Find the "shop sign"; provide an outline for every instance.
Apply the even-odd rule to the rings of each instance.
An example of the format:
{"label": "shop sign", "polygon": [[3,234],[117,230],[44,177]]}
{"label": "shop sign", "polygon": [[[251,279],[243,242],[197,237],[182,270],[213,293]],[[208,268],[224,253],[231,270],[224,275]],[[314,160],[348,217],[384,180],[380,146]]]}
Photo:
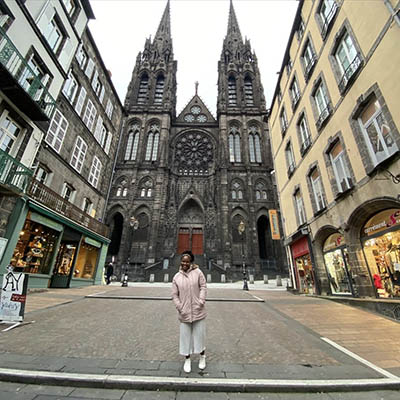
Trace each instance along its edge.
{"label": "shop sign", "polygon": [[102,247],[102,244],[99,242],[93,239],[86,237],[84,239],[85,243],[86,243],[95,247],[100,248]]}
{"label": "shop sign", "polygon": [[279,224],[277,210],[273,209],[269,210],[269,216],[271,232],[271,236],[273,240],[280,240]]}
{"label": "shop sign", "polygon": [[326,239],[326,240],[323,247],[323,251],[326,252],[337,248],[346,244],[345,241],[344,237],[339,233],[335,233],[331,235]]}
{"label": "shop sign", "polygon": [[381,231],[385,230],[394,226],[400,225],[400,209],[389,209],[391,210],[386,210],[379,213],[375,215],[365,224],[363,232],[364,232],[365,236],[369,236]]}
{"label": "shop sign", "polygon": [[29,275],[22,273],[15,273],[10,270],[3,276],[2,291],[0,301],[0,320],[14,322],[23,321],[24,315]]}
{"label": "shop sign", "polygon": [[307,236],[305,236],[298,240],[294,243],[291,246],[293,257],[295,259],[299,257],[309,253],[308,243],[308,239]]}
{"label": "shop sign", "polygon": [[35,222],[39,223],[57,231],[60,231],[60,233],[63,229],[63,225],[60,224],[55,222],[50,219],[43,216],[37,213],[33,212],[31,212],[30,215],[30,219]]}

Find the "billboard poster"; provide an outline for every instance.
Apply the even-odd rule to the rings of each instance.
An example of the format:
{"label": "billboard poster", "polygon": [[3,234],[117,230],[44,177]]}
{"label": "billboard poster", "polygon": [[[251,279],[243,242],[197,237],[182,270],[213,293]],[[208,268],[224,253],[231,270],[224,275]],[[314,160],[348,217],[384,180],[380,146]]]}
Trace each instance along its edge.
{"label": "billboard poster", "polygon": [[278,215],[277,210],[273,209],[270,209],[269,212],[270,227],[271,231],[271,236],[273,240],[280,240],[279,223],[278,219]]}

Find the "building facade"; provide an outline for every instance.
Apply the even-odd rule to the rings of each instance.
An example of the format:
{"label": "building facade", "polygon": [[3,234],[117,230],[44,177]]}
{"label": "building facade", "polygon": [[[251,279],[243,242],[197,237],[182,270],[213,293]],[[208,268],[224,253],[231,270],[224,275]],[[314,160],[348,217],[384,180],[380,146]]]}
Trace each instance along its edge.
{"label": "building facade", "polygon": [[[89,19],[94,17],[89,2],[65,1],[11,2],[18,8],[31,7],[33,29],[38,29],[39,40],[52,46],[55,66],[62,67],[58,77],[51,112],[40,126],[41,134],[34,146],[34,153],[22,139],[14,144],[17,152],[31,156],[30,164],[19,161],[17,168],[7,170],[12,179],[4,182],[14,184],[12,195],[6,195],[3,200],[9,209],[6,230],[2,235],[7,241],[2,260],[0,273],[4,273],[9,264],[29,274],[29,287],[65,287],[87,285],[101,282],[105,259],[109,242],[108,229],[103,222],[104,214],[118,142],[122,108],[113,86],[108,72],[103,63],[87,25]],[[28,172],[25,176],[24,186],[17,187],[13,182],[20,183],[20,165],[25,165]],[[51,78],[41,78],[40,71],[28,62],[32,70],[32,80],[37,78],[47,82]],[[62,51],[57,59],[57,52],[60,47],[68,50],[68,58],[65,65],[61,65]],[[12,155],[13,147],[8,146],[8,157]],[[71,26],[71,33],[66,28],[67,20]],[[73,47],[66,44],[74,38]],[[28,43],[27,48],[36,46]],[[64,34],[65,44],[61,41]],[[46,61],[41,66],[50,64]]]}
{"label": "building facade", "polygon": [[395,299],[400,297],[399,229],[400,225],[399,176],[400,122],[398,93],[400,89],[398,64],[400,60],[398,49],[400,36],[399,3],[395,1],[375,1],[365,7],[362,3],[336,0],[300,1],[284,58],[272,104],[270,121],[273,153],[284,228],[286,250],[291,266],[293,285],[301,292],[313,292],[343,296]]}
{"label": "building facade", "polygon": [[[198,95],[197,84],[194,96],[180,114],[176,116],[176,77],[177,63],[174,59],[170,25],[170,6],[168,2],[154,39],[146,41],[143,52],[138,54],[125,102],[126,113],[113,185],[108,206],[107,221],[112,231],[109,254],[119,269],[125,268],[131,279],[147,279],[150,272],[157,274],[169,273],[170,278],[178,267],[179,253],[190,248],[196,256],[196,262],[220,279],[220,274],[241,279],[243,264],[254,274],[285,271],[280,242],[271,238],[271,220],[275,239],[279,236],[277,197],[273,179],[267,113],[257,60],[248,40],[243,41],[232,3],[230,7],[228,29],[218,67],[218,106],[216,119]],[[244,233],[237,230],[242,220],[244,224]]]}

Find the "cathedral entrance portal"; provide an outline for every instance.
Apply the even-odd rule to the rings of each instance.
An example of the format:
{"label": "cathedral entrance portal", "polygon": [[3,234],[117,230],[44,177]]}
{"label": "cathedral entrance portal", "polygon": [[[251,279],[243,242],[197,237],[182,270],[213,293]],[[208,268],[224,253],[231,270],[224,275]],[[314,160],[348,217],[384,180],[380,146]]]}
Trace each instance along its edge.
{"label": "cathedral entrance portal", "polygon": [[177,253],[180,254],[186,250],[191,250],[194,255],[202,255],[204,252],[204,237],[203,232],[204,216],[201,208],[196,201],[191,199],[184,204],[179,213],[178,228],[178,234]]}

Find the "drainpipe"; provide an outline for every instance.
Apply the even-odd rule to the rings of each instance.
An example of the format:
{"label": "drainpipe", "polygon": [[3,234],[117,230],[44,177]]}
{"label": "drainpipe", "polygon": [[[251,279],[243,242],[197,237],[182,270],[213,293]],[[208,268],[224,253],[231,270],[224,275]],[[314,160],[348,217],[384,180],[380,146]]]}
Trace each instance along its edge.
{"label": "drainpipe", "polygon": [[386,6],[394,20],[400,28],[400,19],[396,12],[395,12],[393,7],[390,1],[391,0],[383,0]]}

